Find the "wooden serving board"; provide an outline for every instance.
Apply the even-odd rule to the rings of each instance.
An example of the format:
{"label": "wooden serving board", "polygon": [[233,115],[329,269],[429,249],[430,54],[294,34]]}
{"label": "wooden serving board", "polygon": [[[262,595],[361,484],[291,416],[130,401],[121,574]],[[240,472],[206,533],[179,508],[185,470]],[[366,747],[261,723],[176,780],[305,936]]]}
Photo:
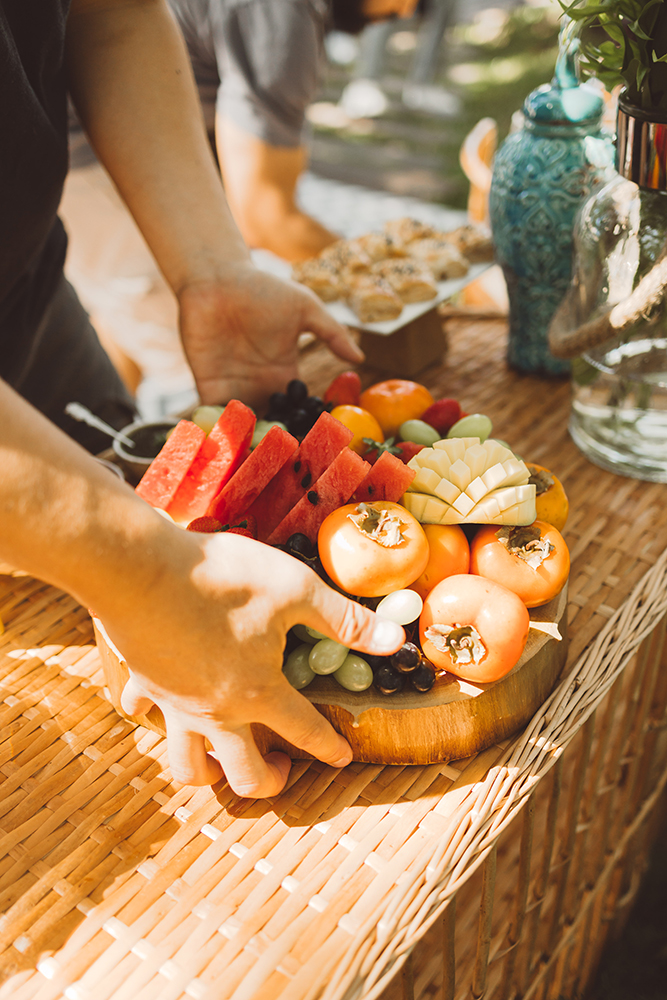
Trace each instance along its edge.
{"label": "wooden serving board", "polygon": [[[544,606],[531,610],[531,620],[557,623],[564,640],[558,641],[543,633],[531,629],[522,657],[509,674],[495,683],[475,684],[446,675],[438,679],[433,689],[424,695],[410,690],[394,696],[383,696],[373,688],[361,693],[346,692],[332,677],[318,677],[302,692],[349,742],[357,761],[385,764],[425,764],[464,758],[510,736],[526,724],[555,687],[566,659],[567,591],[566,586],[557,597]],[[94,618],[97,642],[112,703],[118,712],[127,718],[120,705],[121,692],[129,676],[125,660],[108,638],[102,625]],[[262,725],[253,725],[253,732],[262,754],[282,749],[295,758],[310,756],[286,742]],[[155,707],[146,715],[130,719],[164,735],[165,729],[162,713]]]}

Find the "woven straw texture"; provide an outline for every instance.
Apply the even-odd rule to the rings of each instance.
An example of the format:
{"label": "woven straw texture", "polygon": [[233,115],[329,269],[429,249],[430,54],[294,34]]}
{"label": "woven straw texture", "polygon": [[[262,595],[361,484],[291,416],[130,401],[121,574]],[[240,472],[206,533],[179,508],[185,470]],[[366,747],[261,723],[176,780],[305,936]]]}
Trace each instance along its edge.
{"label": "woven straw texture", "polygon": [[[525,458],[552,468],[565,483],[573,508],[565,534],[573,557],[570,587],[570,652],[565,678],[522,734],[467,760],[417,767],[354,764],[339,772],[316,762],[296,762],[284,793],[272,801],[239,800],[226,787],[195,789],[171,781],[164,739],[119,719],[103,695],[103,680],[88,615],[71,598],[31,578],[0,576],[0,616],[6,624],[0,654],[0,1000],[360,1000],[570,998],[586,986],[607,936],[621,924],[637,888],[658,821],[667,777],[667,671],[661,670],[667,605],[667,487],[617,478],[590,465],[567,439],[568,385],[509,373],[503,364],[505,329],[502,323],[448,320],[449,362],[423,378],[437,394],[459,397],[465,410],[488,412],[499,437],[511,441]],[[304,374],[317,392],[339,368],[316,347],[304,356]]]}

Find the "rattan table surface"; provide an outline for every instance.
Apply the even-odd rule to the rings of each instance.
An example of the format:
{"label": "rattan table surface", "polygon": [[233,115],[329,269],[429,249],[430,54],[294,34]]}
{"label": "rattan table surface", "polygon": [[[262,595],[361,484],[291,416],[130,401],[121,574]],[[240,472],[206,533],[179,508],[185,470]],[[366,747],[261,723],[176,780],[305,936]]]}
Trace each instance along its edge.
{"label": "rattan table surface", "polygon": [[[0,647],[0,999],[139,1000],[191,997],[203,1000],[336,1000],[378,996],[408,951],[471,873],[585,720],[641,641],[666,610],[667,487],[616,477],[589,464],[568,438],[569,384],[517,374],[504,367],[505,327],[501,321],[450,320],[448,363],[425,374],[423,380],[437,394],[460,398],[464,410],[489,413],[497,436],[511,442],[525,458],[555,470],[570,496],[571,514],[565,533],[571,552],[568,675],[526,731],[514,740],[463,761],[412,767],[353,764],[340,772],[316,762],[296,761],[284,793],[270,801],[239,800],[224,786],[215,789],[180,786],[170,778],[164,739],[120,719],[107,702],[89,615],[71,598],[32,578],[0,575],[0,616],[7,626]],[[318,347],[303,356],[303,372],[313,391],[321,390],[340,367]],[[378,377],[367,369],[366,384]]]}

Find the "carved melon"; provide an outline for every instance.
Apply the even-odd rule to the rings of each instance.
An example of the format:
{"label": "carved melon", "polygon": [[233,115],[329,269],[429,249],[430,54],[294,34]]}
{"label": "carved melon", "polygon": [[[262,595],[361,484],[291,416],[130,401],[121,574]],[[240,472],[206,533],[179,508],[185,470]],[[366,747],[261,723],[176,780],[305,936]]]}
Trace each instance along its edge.
{"label": "carved melon", "polygon": [[530,473],[526,465],[499,442],[490,440],[481,443],[478,437],[439,440],[430,448],[424,448],[407,463],[417,474],[401,502],[421,523],[448,524],[481,523],[517,525],[531,524],[536,518],[535,486],[529,483]]}

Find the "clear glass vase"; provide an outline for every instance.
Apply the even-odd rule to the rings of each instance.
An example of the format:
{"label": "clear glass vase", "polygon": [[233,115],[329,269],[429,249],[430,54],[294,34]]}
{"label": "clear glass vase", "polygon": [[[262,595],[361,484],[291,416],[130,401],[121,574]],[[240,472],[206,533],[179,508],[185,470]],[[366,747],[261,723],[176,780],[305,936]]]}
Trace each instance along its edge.
{"label": "clear glass vase", "polygon": [[[620,172],[585,203],[578,218],[575,234],[575,261],[573,281],[568,297],[571,323],[577,328],[604,316],[612,306],[625,302],[667,249],[667,125],[651,122],[640,111],[619,107],[617,166]],[[578,447],[595,463],[618,474],[667,483],[667,295],[661,296],[618,336],[588,350],[573,363],[573,393],[570,432]]]}

